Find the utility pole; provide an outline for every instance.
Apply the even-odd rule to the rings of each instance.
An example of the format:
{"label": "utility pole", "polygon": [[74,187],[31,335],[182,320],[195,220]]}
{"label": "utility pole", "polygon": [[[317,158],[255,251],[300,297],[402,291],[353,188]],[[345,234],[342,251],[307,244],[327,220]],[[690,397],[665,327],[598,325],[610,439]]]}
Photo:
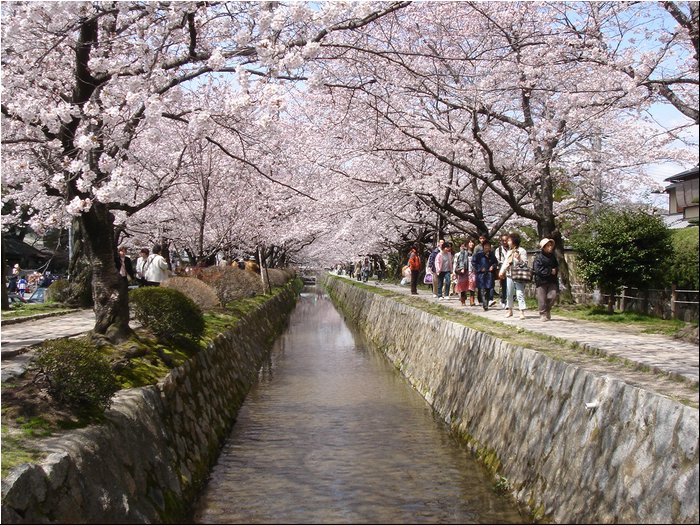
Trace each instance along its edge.
{"label": "utility pole", "polygon": [[263,289],[264,293],[269,293],[271,296],[272,292],[271,287],[269,279],[269,274],[265,263],[262,254],[262,248],[259,244],[257,250],[258,254],[258,258]]}
{"label": "utility pole", "polygon": [[592,155],[593,177],[593,211],[594,215],[598,214],[602,206],[603,198],[602,175],[601,157],[602,149],[602,142],[601,133],[598,129],[592,137]]}

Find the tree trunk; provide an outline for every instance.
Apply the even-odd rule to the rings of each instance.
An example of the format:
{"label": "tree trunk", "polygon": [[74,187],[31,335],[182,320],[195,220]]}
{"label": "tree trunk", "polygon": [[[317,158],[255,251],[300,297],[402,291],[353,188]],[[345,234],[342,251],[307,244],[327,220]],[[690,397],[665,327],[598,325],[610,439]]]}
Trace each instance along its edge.
{"label": "tree trunk", "polygon": [[92,284],[94,307],[96,321],[92,335],[105,337],[112,342],[117,343],[127,339],[133,333],[129,326],[128,290],[125,280],[120,277],[115,263],[114,226],[114,217],[104,204],[95,201],[90,210],[80,216],[80,221],[84,235],[83,240],[93,273]]}
{"label": "tree trunk", "polygon": [[[563,289],[561,292],[561,300],[569,303],[573,303],[573,297],[570,279],[570,273],[569,268],[564,256],[564,242],[561,233],[556,225],[556,219],[554,211],[554,186],[548,162],[542,169],[540,175],[540,191],[534,195],[535,208],[539,216],[537,222],[538,232],[540,239],[547,238],[551,239],[555,241],[555,255],[559,264],[559,275]],[[535,157],[540,157],[543,152],[538,152]]]}
{"label": "tree trunk", "polygon": [[613,289],[611,290],[610,290],[608,295],[607,312],[610,314],[614,313],[615,297],[615,290]]}
{"label": "tree trunk", "polygon": [[65,302],[69,306],[81,308],[93,307],[92,288],[92,280],[93,276],[92,267],[85,248],[83,228],[79,219],[73,219],[71,229],[70,250],[71,254],[68,271],[69,277],[69,283],[68,296]]}
{"label": "tree trunk", "polygon": [[[10,309],[8,293],[8,289],[6,285],[7,265],[4,256],[0,262],[2,265],[1,273],[2,275],[2,294],[1,301],[2,299],[1,308],[3,310],[8,310]],[[2,252],[3,254],[7,253],[3,241]]]}
{"label": "tree trunk", "polygon": [[571,280],[571,275],[568,263],[565,258],[563,240],[560,235],[554,235],[555,245],[555,255],[559,264],[559,273],[561,280],[562,288],[560,295],[561,301],[571,305],[575,302],[573,296]]}

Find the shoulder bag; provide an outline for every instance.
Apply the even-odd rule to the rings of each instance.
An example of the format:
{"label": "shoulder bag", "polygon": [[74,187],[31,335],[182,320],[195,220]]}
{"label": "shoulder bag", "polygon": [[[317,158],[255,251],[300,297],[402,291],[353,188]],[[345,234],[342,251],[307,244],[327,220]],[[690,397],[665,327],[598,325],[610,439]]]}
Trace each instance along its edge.
{"label": "shoulder bag", "polygon": [[528,266],[526,262],[521,261],[514,264],[511,270],[511,277],[514,281],[519,282],[526,283],[532,281],[533,274],[532,270]]}

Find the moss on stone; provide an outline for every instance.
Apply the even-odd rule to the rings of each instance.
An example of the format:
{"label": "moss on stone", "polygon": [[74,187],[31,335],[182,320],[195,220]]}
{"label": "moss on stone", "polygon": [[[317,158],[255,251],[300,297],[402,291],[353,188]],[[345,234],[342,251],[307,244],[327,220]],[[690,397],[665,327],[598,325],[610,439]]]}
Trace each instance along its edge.
{"label": "moss on stone", "polygon": [[[699,389],[699,385],[682,378],[623,358],[605,355],[598,350],[569,340],[541,334],[519,327],[516,331],[509,325],[435,303],[426,302],[413,296],[409,296],[335,276],[329,275],[326,282],[330,284],[327,289],[335,304],[352,319],[353,316],[348,307],[338,300],[338,293],[331,288],[334,281],[389,298],[396,302],[488,335],[510,344],[534,350],[554,360],[583,367],[590,365],[597,368],[606,367],[612,373],[619,371],[627,376],[628,383],[650,389],[692,408],[698,408],[698,403],[694,401]],[[676,386],[663,387],[666,382]],[[686,391],[685,395],[676,393],[676,391]]]}

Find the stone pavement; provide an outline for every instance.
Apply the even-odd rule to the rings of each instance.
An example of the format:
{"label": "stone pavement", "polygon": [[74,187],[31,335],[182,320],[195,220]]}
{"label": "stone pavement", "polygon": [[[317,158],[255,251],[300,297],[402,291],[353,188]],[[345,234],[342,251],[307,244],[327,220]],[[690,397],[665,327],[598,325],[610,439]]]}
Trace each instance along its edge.
{"label": "stone pavement", "polygon": [[[439,301],[422,285],[416,298],[460,310],[532,332],[576,342],[581,346],[597,353],[620,358],[647,366],[652,369],[667,373],[684,379],[697,386],[699,378],[700,352],[696,345],[659,334],[645,334],[630,327],[582,320],[553,315],[551,321],[545,322],[540,320],[538,312],[534,310],[525,310],[526,319],[520,321],[516,306],[513,317],[505,317],[506,313],[498,304],[485,312],[481,306],[462,306],[457,295],[447,300]],[[381,283],[373,283],[382,288],[410,296],[410,287]]]}
{"label": "stone pavement", "polygon": [[9,324],[2,323],[0,337],[2,381],[5,381],[23,372],[32,353],[27,349],[47,339],[75,336],[93,329],[95,322],[94,310],[86,309],[76,312],[17,323]]}

